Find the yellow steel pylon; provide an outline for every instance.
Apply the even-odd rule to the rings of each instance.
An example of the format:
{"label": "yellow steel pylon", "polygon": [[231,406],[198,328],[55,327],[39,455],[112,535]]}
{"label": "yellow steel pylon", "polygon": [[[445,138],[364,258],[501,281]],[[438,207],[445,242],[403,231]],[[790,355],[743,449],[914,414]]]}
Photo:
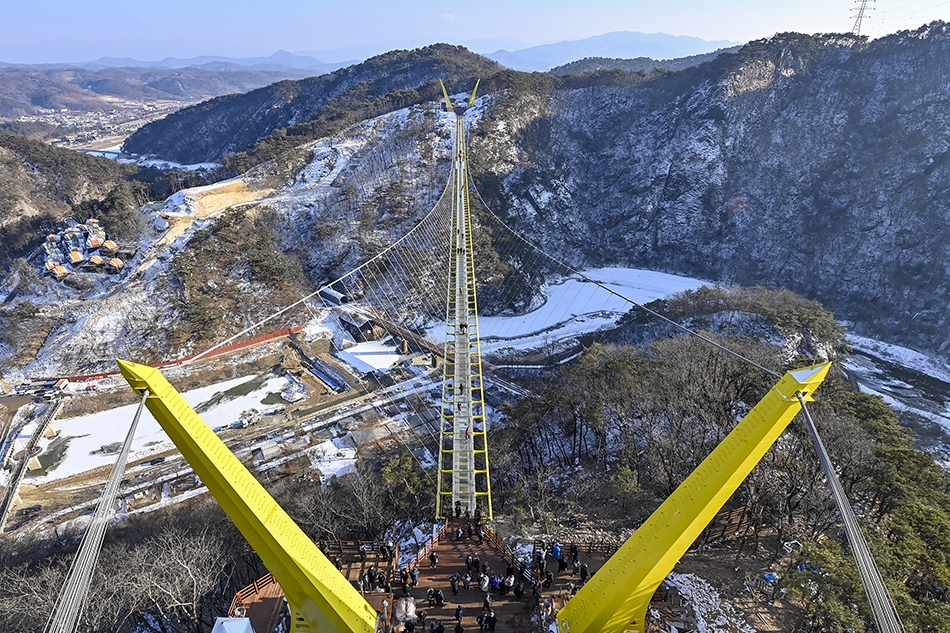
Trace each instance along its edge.
{"label": "yellow steel pylon", "polygon": [[376,630],[377,613],[296,524],[158,370],[144,365],[118,360],[121,373],[140,396],[147,390],[146,406],[178,448],[189,464],[257,553],[285,593],[292,615],[291,632],[372,633]]}
{"label": "yellow steel pylon", "polygon": [[560,633],[644,633],[646,612],[654,592],[684,554],[801,409],[797,394],[801,393],[806,401],[826,377],[830,362],[789,372],[745,417],[719,445],[559,612],[557,617]]}

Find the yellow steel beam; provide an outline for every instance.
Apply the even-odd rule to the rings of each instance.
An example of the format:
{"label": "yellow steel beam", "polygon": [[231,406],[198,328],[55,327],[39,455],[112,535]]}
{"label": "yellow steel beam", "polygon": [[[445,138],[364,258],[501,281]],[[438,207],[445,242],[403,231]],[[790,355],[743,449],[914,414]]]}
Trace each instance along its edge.
{"label": "yellow steel beam", "polygon": [[472,107],[473,104],[475,99],[477,90],[480,83],[480,79],[478,79],[475,86],[472,91],[471,96],[468,102],[468,107]]}
{"label": "yellow steel beam", "polygon": [[801,392],[807,401],[826,376],[831,363],[825,363],[787,373],[718,446],[565,606],[557,615],[560,633],[643,633],[645,616],[653,594],[678,561],[784,430],[801,408],[795,393]]}
{"label": "yellow steel beam", "polygon": [[450,99],[445,86],[441,78],[439,81],[444,97],[446,103],[447,111],[452,113],[453,109],[453,106]]}
{"label": "yellow steel beam", "polygon": [[139,395],[148,390],[147,407],[209,490],[260,557],[285,592],[293,617],[292,630],[334,633],[374,633],[378,614],[303,532],[156,368],[117,359],[122,374]]}

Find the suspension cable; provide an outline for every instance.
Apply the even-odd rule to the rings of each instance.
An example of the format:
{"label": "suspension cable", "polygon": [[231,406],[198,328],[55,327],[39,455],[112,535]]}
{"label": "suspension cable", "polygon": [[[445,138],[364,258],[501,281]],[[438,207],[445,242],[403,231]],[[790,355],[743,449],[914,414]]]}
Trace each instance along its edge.
{"label": "suspension cable", "polygon": [[46,626],[45,633],[73,633],[76,629],[84,609],[93,573],[95,571],[108,525],[115,511],[115,504],[137,426],[149,392],[145,389],[124,443],[107,481],[93,517],[83,537],[80,545]]}
{"label": "suspension cable", "polygon": [[328,287],[359,271],[368,265],[376,261],[399,246],[411,236],[415,234],[416,230],[435,214],[438,204],[411,230],[395,242],[378,254],[329,284],[321,287],[312,293],[271,314],[263,319],[251,325],[230,337],[198,354],[187,361],[183,364],[190,364],[216,350],[253,331],[265,323],[318,295],[323,288]]}
{"label": "suspension cable", "polygon": [[781,378],[780,374],[701,334],[635,301],[604,285],[553,256],[531,242],[512,228],[493,212],[483,198],[471,178],[469,181],[478,198],[485,209],[491,216],[521,241],[555,263],[586,281],[593,284],[628,303],[690,335],[699,339],[748,364],[776,378]]}
{"label": "suspension cable", "polygon": [[819,434],[806,406],[804,398],[800,391],[796,395],[801,404],[802,411],[835,503],[842,520],[845,533],[863,583],[877,628],[882,633],[904,633],[904,628],[878,568],[868,547],[852,507],[834,470]]}

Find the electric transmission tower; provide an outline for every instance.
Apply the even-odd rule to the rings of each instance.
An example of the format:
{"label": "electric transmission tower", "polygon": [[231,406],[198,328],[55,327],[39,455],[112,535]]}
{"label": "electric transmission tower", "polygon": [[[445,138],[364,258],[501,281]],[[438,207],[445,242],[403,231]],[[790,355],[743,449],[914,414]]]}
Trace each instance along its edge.
{"label": "electric transmission tower", "polygon": [[854,25],[851,33],[859,37],[860,34],[861,26],[864,19],[869,11],[873,10],[873,7],[868,7],[868,2],[874,2],[877,0],[855,0],[855,4],[858,5],[857,8],[852,8],[852,12],[856,12]]}

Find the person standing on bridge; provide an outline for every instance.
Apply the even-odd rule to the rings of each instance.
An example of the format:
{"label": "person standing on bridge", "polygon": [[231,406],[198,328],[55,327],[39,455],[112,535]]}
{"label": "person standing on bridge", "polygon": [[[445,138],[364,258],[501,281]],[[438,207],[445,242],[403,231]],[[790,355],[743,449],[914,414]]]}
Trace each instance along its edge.
{"label": "person standing on bridge", "polygon": [[438,553],[433,550],[429,556],[430,564],[430,568],[437,568],[439,558]]}

